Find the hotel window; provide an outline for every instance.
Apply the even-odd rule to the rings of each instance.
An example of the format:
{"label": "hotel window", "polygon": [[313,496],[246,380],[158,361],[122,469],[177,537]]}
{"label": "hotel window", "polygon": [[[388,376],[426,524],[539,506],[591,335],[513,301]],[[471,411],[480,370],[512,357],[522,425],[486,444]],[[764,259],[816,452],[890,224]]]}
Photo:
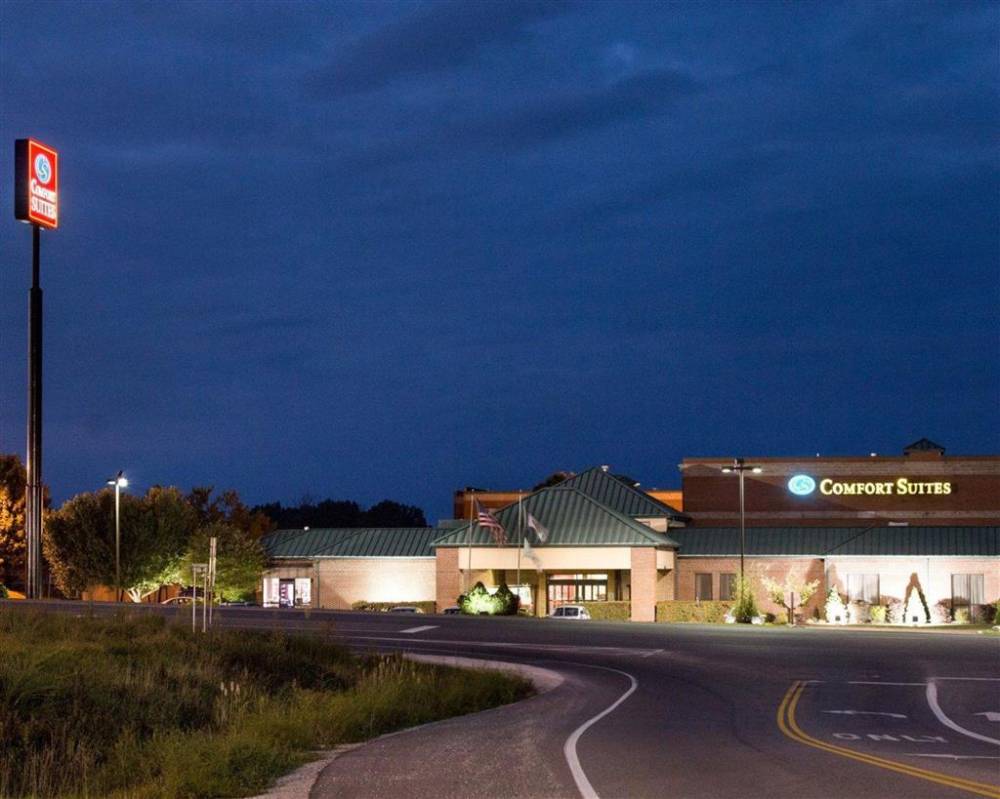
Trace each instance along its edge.
{"label": "hotel window", "polygon": [[696,573],[695,578],[695,601],[709,601],[713,599],[712,586],[712,574],[708,573]]}
{"label": "hotel window", "polygon": [[984,604],[984,574],[952,574],[952,608],[966,607]]}
{"label": "hotel window", "polygon": [[732,600],[736,598],[736,574],[732,573],[721,573],[719,585],[719,600]]}
{"label": "hotel window", "polygon": [[847,579],[848,597],[849,601],[860,601],[870,604],[880,604],[879,575],[875,574],[848,574]]}

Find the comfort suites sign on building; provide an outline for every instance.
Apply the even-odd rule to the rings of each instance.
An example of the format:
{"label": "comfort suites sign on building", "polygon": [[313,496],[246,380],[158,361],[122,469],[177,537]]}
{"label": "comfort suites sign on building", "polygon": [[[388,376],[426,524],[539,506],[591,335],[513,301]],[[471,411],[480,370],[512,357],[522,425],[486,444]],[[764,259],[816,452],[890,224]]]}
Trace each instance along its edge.
{"label": "comfort suites sign on building", "polygon": [[917,481],[904,477],[887,480],[835,480],[831,478],[824,478],[817,482],[811,475],[797,474],[790,478],[787,484],[789,492],[798,496],[808,496],[813,494],[817,489],[822,496],[882,496],[909,497],[931,495],[951,495],[954,485],[949,481]]}

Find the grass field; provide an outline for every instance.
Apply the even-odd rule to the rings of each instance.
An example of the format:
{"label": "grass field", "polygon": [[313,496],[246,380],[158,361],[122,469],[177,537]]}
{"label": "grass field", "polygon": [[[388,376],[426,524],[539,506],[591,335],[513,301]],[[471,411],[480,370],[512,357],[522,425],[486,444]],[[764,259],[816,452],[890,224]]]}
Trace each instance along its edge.
{"label": "grass field", "polygon": [[0,797],[235,797],[258,793],[279,775],[308,760],[310,751],[365,739],[408,726],[500,705],[531,694],[528,682],[491,672],[468,672],[408,662],[393,656],[357,656],[324,638],[246,631],[216,631],[205,636],[155,617],[84,618],[0,609]]}

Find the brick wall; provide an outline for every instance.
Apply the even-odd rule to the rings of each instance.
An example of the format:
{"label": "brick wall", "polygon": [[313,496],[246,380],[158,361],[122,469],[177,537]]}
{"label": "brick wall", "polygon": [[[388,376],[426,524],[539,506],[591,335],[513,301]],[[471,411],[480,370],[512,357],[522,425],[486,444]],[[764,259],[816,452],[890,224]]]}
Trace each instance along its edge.
{"label": "brick wall", "polygon": [[[806,606],[798,611],[804,618],[812,616],[815,608],[819,608],[822,615],[826,590],[824,579],[823,560],[816,558],[745,558],[745,568],[755,587],[755,593],[761,613],[784,613],[784,608],[776,605],[768,599],[759,583],[759,577],[766,576],[782,584],[790,573],[799,581],[819,580],[820,584],[816,593]],[[712,598],[716,600],[720,597],[720,573],[739,574],[739,558],[684,558],[677,558],[677,600],[695,601],[695,574],[700,573],[712,574]]]}
{"label": "brick wall", "polygon": [[657,584],[656,551],[653,547],[632,547],[631,552],[631,621],[655,621],[655,605],[657,598]]}
{"label": "brick wall", "polygon": [[430,558],[339,558],[320,561],[312,587],[315,592],[317,577],[319,585],[319,607],[347,610],[356,601],[391,602],[433,601],[435,597],[435,560]]}
{"label": "brick wall", "polygon": [[462,583],[459,568],[459,549],[455,547],[437,547],[436,552],[436,566],[435,589],[437,607],[439,611],[455,604],[457,598],[462,590]]}

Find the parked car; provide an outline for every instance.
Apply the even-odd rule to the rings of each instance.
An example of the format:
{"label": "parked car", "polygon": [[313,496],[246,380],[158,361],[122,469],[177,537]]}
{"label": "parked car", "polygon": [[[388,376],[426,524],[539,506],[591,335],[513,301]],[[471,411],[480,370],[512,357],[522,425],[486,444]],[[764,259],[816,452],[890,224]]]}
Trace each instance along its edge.
{"label": "parked car", "polygon": [[244,600],[222,600],[220,604],[226,607],[257,607],[257,603],[252,600]]}
{"label": "parked car", "polygon": [[585,607],[578,605],[562,605],[554,610],[549,618],[555,618],[581,620],[587,620],[591,619],[590,613]]}
{"label": "parked car", "polygon": [[161,602],[162,605],[174,605],[172,606],[192,604],[192,597],[187,595],[180,595],[171,597]]}
{"label": "parked car", "polygon": [[461,609],[457,606],[450,606],[443,609],[442,613],[446,615],[457,615],[461,614]]}
{"label": "parked car", "polygon": [[424,613],[420,608],[413,606],[395,606],[388,611],[391,613],[398,613],[405,614]]}

